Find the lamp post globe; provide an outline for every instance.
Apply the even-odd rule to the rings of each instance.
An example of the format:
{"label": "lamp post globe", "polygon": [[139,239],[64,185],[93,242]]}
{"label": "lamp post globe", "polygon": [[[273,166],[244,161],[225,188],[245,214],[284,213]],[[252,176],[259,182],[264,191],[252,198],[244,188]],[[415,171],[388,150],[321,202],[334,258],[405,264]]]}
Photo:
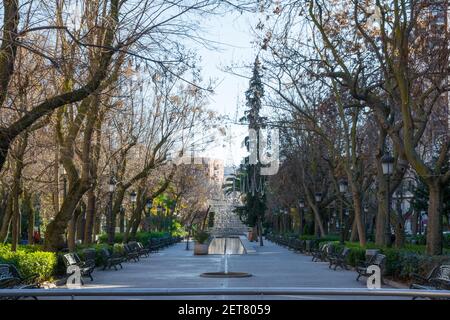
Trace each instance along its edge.
{"label": "lamp post globe", "polygon": [[137,199],[137,195],[135,191],[132,191],[130,194],[130,199],[133,204],[136,203]]}
{"label": "lamp post globe", "polygon": [[302,209],[305,208],[305,203],[304,199],[300,198],[302,199],[299,199],[298,203],[300,208]]}
{"label": "lamp post globe", "polygon": [[395,160],[390,154],[386,154],[381,158],[383,174],[389,176],[393,174],[394,168],[394,164]]}
{"label": "lamp post globe", "polygon": [[342,194],[347,192],[348,190],[348,184],[346,180],[342,179],[339,182],[339,190],[341,194],[342,192]]}
{"label": "lamp post globe", "polygon": [[319,193],[315,193],[315,198],[316,202],[321,202],[322,200],[322,193],[318,192]]}

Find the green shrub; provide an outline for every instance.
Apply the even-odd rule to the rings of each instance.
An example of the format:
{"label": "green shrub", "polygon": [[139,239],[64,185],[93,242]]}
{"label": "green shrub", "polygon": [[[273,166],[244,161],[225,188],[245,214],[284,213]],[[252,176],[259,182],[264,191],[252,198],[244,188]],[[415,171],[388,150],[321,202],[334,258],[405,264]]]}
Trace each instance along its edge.
{"label": "green shrub", "polygon": [[84,250],[88,249],[92,249],[95,250],[95,262],[96,266],[100,266],[104,264],[104,257],[102,253],[102,249],[106,248],[110,248],[110,246],[102,243],[102,244],[81,245],[78,245],[76,251],[79,256],[81,259],[85,259],[85,257]]}
{"label": "green shrub", "polygon": [[315,240],[320,243],[321,242],[334,242],[339,240],[339,235],[328,235],[324,237],[318,238],[316,236],[312,235],[302,235],[298,237],[301,240]]}
{"label": "green shrub", "polygon": [[200,244],[204,244],[209,238],[209,233],[208,233],[204,231],[198,231],[194,234],[194,238],[196,242]]}
{"label": "green shrub", "polygon": [[34,274],[38,274],[38,280],[41,281],[49,280],[54,276],[57,265],[57,255],[51,252],[37,251],[37,247],[33,246],[24,246],[23,249],[21,245],[16,252],[11,251],[10,245],[0,245],[0,262],[5,263],[14,264],[22,275],[25,277],[30,276]]}
{"label": "green shrub", "polygon": [[[385,275],[400,280],[409,280],[411,273],[416,273],[424,276],[435,266],[442,263],[450,261],[450,255],[436,256],[429,256],[424,254],[425,248],[420,245],[405,245],[403,249],[394,248],[380,247],[372,243],[368,243],[364,249],[360,247],[359,243],[346,242],[344,246],[350,249],[349,255],[347,257],[347,263],[355,268],[360,262],[365,260],[365,255],[366,249],[378,249],[381,253],[386,255]],[[334,242],[333,244],[336,250],[342,250],[343,246],[338,242]]]}
{"label": "green shrub", "polygon": [[[169,236],[169,234],[165,232],[137,232],[135,239],[130,239],[128,240],[133,240],[141,242],[145,245],[147,244],[150,239],[155,238],[160,238]],[[124,241],[124,234],[122,233],[115,233],[114,243],[123,243]],[[107,234],[103,234],[99,236],[99,242],[102,243],[106,243],[108,242],[108,238]]]}

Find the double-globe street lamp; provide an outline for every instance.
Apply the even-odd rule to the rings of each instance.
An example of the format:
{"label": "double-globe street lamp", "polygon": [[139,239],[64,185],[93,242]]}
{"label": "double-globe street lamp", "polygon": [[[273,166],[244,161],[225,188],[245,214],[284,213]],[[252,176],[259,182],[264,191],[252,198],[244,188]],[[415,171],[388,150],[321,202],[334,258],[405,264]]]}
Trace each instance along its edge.
{"label": "double-globe street lamp", "polygon": [[390,178],[394,171],[394,166],[395,160],[390,154],[386,154],[382,157],[381,161],[382,163],[382,169],[383,173],[387,178],[387,210],[386,233],[386,242],[387,246],[391,246],[391,227],[390,223],[391,207],[391,197],[390,182]]}

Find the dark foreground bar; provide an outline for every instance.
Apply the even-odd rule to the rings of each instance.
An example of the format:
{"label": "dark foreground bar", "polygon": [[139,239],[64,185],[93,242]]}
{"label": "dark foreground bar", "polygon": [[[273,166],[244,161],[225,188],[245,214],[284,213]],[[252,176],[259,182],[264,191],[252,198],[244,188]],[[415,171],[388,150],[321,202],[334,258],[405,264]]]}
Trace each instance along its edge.
{"label": "dark foreground bar", "polygon": [[110,288],[106,289],[0,289],[0,297],[23,297],[27,296],[42,297],[147,297],[163,297],[202,296],[219,296],[223,295],[236,296],[279,296],[283,295],[300,296],[351,296],[398,297],[450,298],[450,291],[446,290],[424,290],[390,289],[364,289],[346,288],[342,289],[330,288],[145,288],[113,289]]}

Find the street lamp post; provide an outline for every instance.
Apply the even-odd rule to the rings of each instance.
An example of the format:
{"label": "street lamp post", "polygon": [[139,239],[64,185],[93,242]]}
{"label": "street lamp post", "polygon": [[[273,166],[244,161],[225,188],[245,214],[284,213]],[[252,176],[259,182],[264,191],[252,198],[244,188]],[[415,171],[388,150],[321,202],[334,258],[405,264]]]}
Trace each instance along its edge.
{"label": "street lamp post", "polygon": [[170,210],[171,210],[169,218],[169,231],[171,234],[172,229],[173,215],[175,211],[176,207],[176,201],[173,202],[170,208]]}
{"label": "street lamp post", "polygon": [[[132,191],[130,194],[130,199],[132,206],[132,215],[134,214],[136,201],[137,201],[137,195],[135,191]],[[128,226],[127,229],[128,231]]]}
{"label": "street lamp post", "polygon": [[158,220],[157,231],[162,231],[163,227],[163,219],[161,211],[162,211],[162,207],[163,206],[159,205],[157,207],[157,214]]}
{"label": "street lamp post", "polygon": [[394,169],[394,164],[395,160],[390,154],[386,154],[381,158],[383,174],[387,177],[387,210],[386,233],[386,242],[387,246],[391,246],[391,228],[390,221],[391,209],[390,182],[390,178],[393,173]]}
{"label": "street lamp post", "polygon": [[114,233],[115,224],[114,226],[113,207],[113,194],[115,190],[115,180],[113,176],[110,179],[108,187],[109,191],[109,212],[108,217],[109,223],[108,234],[108,243],[110,244],[114,244]]}
{"label": "street lamp post", "polygon": [[149,198],[146,203],[147,213],[149,221],[150,227],[150,232],[151,230],[151,209],[153,204],[153,200],[150,198]]}
{"label": "street lamp post", "polygon": [[298,202],[299,208],[299,215],[300,223],[299,221],[300,234],[304,233],[303,232],[303,221],[304,213],[305,203],[304,199],[300,198]]}
{"label": "street lamp post", "polygon": [[[315,200],[317,204],[317,208],[319,211],[319,204],[322,200],[322,193],[318,192],[316,193],[315,194]],[[315,222],[315,230],[319,230],[317,228],[318,224],[317,223],[317,219]],[[320,234],[321,233],[320,231],[316,234]],[[323,236],[322,234],[321,236]]]}
{"label": "street lamp post", "polygon": [[343,179],[339,181],[339,190],[341,194],[340,200],[340,243],[344,245],[345,240],[344,227],[344,196],[348,189],[348,182]]}

